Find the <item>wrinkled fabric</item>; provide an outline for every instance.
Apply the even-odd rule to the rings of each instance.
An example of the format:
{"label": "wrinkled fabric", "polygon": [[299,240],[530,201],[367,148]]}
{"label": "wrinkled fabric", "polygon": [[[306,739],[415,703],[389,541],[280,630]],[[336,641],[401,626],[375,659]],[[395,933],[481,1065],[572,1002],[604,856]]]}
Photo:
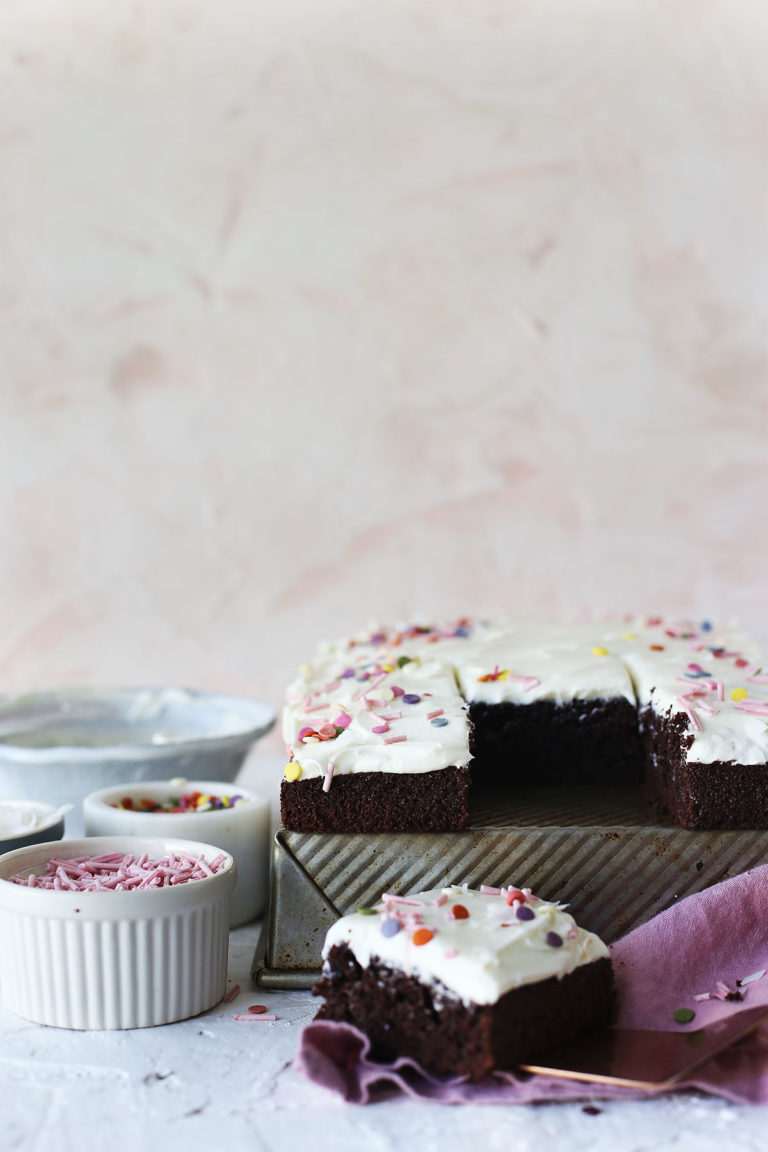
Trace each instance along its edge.
{"label": "wrinkled fabric", "polygon": [[[741,987],[742,1001],[714,999],[696,1002],[694,995],[717,991],[719,981],[735,991],[737,982],[768,967],[768,864],[689,897],[628,934],[611,948],[618,995],[617,1026],[636,1029],[692,1031],[744,1009],[768,1003],[768,975]],[[479,1082],[432,1076],[407,1057],[385,1064],[370,1060],[368,1039],[351,1025],[319,1020],[304,1027],[294,1064],[306,1077],[354,1103],[370,1103],[394,1092],[446,1104],[517,1104],[563,1100],[642,1098],[654,1094],[643,1090],[580,1083],[556,1078],[499,1072]],[[708,1062],[677,1086],[677,1091],[694,1089],[739,1103],[768,1103],[768,1021],[747,1038]],[[696,1018],[687,1026],[676,1025],[672,1014],[679,1008],[693,1008]]]}

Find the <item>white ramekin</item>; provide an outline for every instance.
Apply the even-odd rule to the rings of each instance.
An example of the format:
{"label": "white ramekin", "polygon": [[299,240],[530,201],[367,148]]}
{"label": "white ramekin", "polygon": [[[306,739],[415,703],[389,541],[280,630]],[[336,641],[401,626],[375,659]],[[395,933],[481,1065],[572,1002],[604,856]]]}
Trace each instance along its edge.
{"label": "white ramekin", "polygon": [[[124,835],[150,837],[183,837],[216,845],[234,857],[237,868],[237,881],[231,900],[231,927],[237,927],[257,917],[263,910],[266,902],[270,843],[270,813],[268,800],[258,793],[235,784],[224,784],[220,781],[183,780],[144,784],[133,783],[92,792],[82,803],[86,835]],[[244,800],[233,808],[174,813],[150,812],[118,808],[112,806],[129,796],[136,805],[144,798],[158,802],[196,791],[209,795],[240,795]]]}
{"label": "white ramekin", "polygon": [[156,859],[173,850],[204,857],[208,863],[221,853],[216,846],[179,839],[142,839],[112,836],[49,842],[19,849],[0,856],[0,987],[4,1004],[13,1013],[42,1024],[73,1029],[126,1029],[171,1023],[203,1012],[219,1001],[226,989],[230,895],[235,884],[236,866],[228,853],[225,867],[213,876],[170,887],[139,891],[103,892],[52,891],[9,883],[12,875],[38,872],[52,858],[64,859],[116,852],[147,853]]}

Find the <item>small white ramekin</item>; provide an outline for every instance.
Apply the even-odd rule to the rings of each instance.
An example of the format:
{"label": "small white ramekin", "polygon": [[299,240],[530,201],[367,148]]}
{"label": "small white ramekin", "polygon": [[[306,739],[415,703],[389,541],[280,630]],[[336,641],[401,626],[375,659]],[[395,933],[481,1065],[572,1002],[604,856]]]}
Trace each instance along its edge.
{"label": "small white ramekin", "polygon": [[22,848],[0,856],[0,987],[4,1004],[13,1013],[42,1024],[71,1029],[126,1029],[165,1024],[199,1014],[219,1002],[226,988],[230,897],[236,878],[236,866],[228,853],[225,867],[213,876],[170,887],[138,891],[106,892],[53,891],[12,884],[9,877],[39,872],[51,858],[91,857],[111,852],[143,854],[158,858],[173,850],[204,858],[209,863],[221,853],[216,846],[179,839],[143,839],[109,836],[50,842]]}
{"label": "small white ramekin", "polygon": [[[237,927],[255,918],[263,911],[267,895],[270,843],[270,813],[268,800],[258,793],[235,784],[187,779],[141,784],[132,783],[99,790],[86,797],[82,805],[86,835],[123,835],[150,837],[183,837],[216,845],[234,857],[237,868],[237,882],[231,899],[231,927]],[[144,798],[160,803],[196,791],[208,795],[239,795],[244,799],[234,807],[202,811],[193,810],[178,813],[142,811],[113,807],[127,796],[137,805]]]}

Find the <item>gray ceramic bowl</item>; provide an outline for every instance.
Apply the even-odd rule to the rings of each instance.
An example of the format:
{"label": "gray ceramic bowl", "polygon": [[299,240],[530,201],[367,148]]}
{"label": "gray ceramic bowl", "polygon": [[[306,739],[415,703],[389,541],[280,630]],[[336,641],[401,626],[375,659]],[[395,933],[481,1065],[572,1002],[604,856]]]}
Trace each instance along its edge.
{"label": "gray ceramic bowl", "polygon": [[268,704],[250,699],[170,687],[101,689],[75,688],[0,698],[0,798],[26,797],[59,806],[70,803],[75,806],[67,817],[67,835],[80,835],[82,828],[82,799],[93,790],[121,784],[181,777],[232,782],[252,744],[273,726],[276,714]]}

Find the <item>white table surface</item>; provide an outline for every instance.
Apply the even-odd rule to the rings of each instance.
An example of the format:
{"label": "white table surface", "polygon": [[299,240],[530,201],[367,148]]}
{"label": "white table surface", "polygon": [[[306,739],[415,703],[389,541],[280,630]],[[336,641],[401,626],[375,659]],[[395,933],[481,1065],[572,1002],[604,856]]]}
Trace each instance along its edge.
{"label": "white table surface", "polygon": [[[449,1107],[397,1098],[365,1107],[349,1105],[301,1077],[291,1066],[301,1027],[311,1019],[317,1003],[308,992],[270,992],[251,987],[250,968],[260,925],[253,924],[230,933],[229,983],[242,989],[235,999],[193,1019],[162,1027],[116,1032],[77,1032],[45,1027],[23,1020],[0,1007],[0,1082],[3,1086],[0,1131],[1,1152],[80,1152],[98,1149],[107,1152],[189,1152],[196,1149],[259,1152],[286,1148],[333,1152],[349,1148],[377,1152],[400,1148],[423,1152],[475,1147],[478,1152],[557,1152],[575,1149],[610,1152],[673,1149],[677,1152],[720,1152],[724,1149],[764,1150],[768,1145],[768,1107],[739,1106],[689,1093],[641,1103],[598,1102],[599,1115],[585,1114],[582,1104]],[[247,766],[240,782],[274,788],[275,759],[266,757]],[[233,1016],[255,1003],[266,1004],[278,1018],[275,1022],[237,1023]]]}

